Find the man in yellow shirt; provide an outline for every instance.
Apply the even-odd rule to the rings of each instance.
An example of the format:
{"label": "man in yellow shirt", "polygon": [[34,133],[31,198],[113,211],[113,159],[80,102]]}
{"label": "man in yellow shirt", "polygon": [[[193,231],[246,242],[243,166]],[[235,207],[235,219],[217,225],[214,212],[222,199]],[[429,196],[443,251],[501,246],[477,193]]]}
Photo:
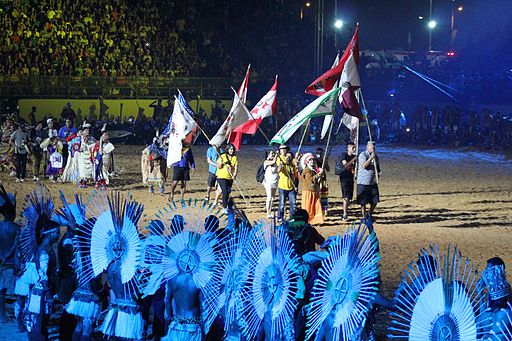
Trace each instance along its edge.
{"label": "man in yellow shirt", "polygon": [[[279,176],[278,183],[279,200],[278,213],[278,222],[282,222],[284,218],[284,212],[287,198],[289,203],[289,219],[291,219],[295,211],[295,206],[297,186],[296,182],[298,178],[298,172],[294,162],[293,155],[286,146],[283,147],[287,150],[283,159],[282,155],[279,155],[278,160],[278,172]],[[282,150],[283,145],[278,149]]]}

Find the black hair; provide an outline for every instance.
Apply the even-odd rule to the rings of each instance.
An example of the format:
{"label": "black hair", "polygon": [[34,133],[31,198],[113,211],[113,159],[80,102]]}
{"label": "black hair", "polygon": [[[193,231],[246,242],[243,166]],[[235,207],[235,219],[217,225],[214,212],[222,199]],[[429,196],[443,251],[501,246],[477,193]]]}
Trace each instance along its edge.
{"label": "black hair", "polygon": [[356,144],[353,142],[349,142],[345,145],[348,147],[349,146],[353,146]]}
{"label": "black hair", "polygon": [[487,266],[491,267],[494,266],[503,266],[505,269],[505,264],[503,260],[499,257],[494,257],[487,260]]}
{"label": "black hair", "polygon": [[205,218],[205,230],[208,232],[214,232],[219,228],[220,222],[219,224],[219,219],[217,216],[213,215],[210,215]]}

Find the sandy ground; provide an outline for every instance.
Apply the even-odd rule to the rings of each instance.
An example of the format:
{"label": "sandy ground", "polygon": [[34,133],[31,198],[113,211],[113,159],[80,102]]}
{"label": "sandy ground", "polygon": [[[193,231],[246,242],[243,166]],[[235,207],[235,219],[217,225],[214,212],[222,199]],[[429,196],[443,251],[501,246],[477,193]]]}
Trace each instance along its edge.
{"label": "sandy ground", "polygon": [[[381,268],[384,294],[391,299],[400,279],[400,275],[406,264],[417,258],[418,250],[431,244],[438,244],[443,252],[448,245],[456,245],[462,254],[471,260],[482,270],[488,257],[501,256],[508,266],[508,274],[511,279],[512,257],[512,163],[501,156],[465,150],[414,149],[389,145],[380,147],[378,151],[383,171],[380,181],[381,202],[377,208],[375,227],[381,246]],[[124,170],[121,177],[112,179],[111,189],[128,192],[145,205],[146,221],[166,204],[167,197],[150,195],[141,182],[140,159],[141,146],[118,146],[116,150],[116,171]],[[251,220],[264,218],[265,189],[255,180],[256,170],[262,160],[265,147],[244,146],[239,154],[240,178],[252,198],[247,206],[241,199],[239,193],[234,194],[238,207],[243,208]],[[337,178],[332,172],[329,177],[330,193],[330,208],[326,223],[317,228],[326,236],[343,233],[349,224],[342,222],[341,194]],[[205,195],[205,186],[207,175],[206,146],[198,146],[193,149],[197,164],[197,169],[189,185],[187,197],[204,199]],[[0,177],[8,191],[17,191],[19,206],[24,195],[34,187],[32,181],[16,183],[4,173]],[[89,194],[90,189],[82,190],[71,184],[55,184],[44,181],[55,195],[60,188],[69,196],[78,191]],[[11,324],[0,326],[0,340],[17,339]],[[353,205],[351,219],[358,219],[360,213]],[[341,152],[341,148],[334,148],[332,160]],[[379,323],[379,330],[382,335],[384,323]],[[313,151],[315,147],[307,146],[304,151]],[[333,160],[330,168],[334,168]]]}

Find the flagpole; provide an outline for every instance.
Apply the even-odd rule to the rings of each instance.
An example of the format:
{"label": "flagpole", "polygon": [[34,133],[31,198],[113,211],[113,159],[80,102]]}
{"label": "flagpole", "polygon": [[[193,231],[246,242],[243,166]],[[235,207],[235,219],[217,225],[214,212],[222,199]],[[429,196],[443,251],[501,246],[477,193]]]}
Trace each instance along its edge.
{"label": "flagpole", "polygon": [[[243,107],[246,112],[251,118],[251,119],[255,124],[256,122],[257,129],[262,133],[264,137],[270,145],[270,140],[263,130],[260,127],[258,123],[252,114],[245,105]],[[233,87],[232,89],[236,94],[236,92]],[[228,140],[229,142],[229,137]],[[231,132],[230,133],[231,135]]]}
{"label": "flagpole", "polygon": [[334,120],[332,120],[329,128],[329,132],[327,141],[326,145],[326,149],[323,160],[322,159],[322,164],[321,168],[324,169],[325,163],[328,156],[329,151],[329,147],[332,131],[334,123]]}
{"label": "flagpole", "polygon": [[[363,106],[363,110],[364,110],[366,114],[367,130],[368,128],[369,141],[373,146],[373,142],[371,134],[370,123],[368,116],[368,112],[366,109],[365,103],[363,95],[361,88],[357,90],[359,90],[359,93],[361,97],[361,101]],[[375,172],[376,182],[378,185],[379,181],[379,177],[377,167],[377,163],[375,159],[373,159],[373,163]]]}
{"label": "flagpole", "polygon": [[309,118],[305,127],[300,143],[297,151],[297,155],[299,155],[301,149],[306,133],[307,133],[310,122],[311,119]]}
{"label": "flagpole", "polygon": [[[355,144],[356,150],[355,157],[358,158],[359,154],[358,155],[359,147],[359,119],[358,122],[356,129]],[[354,184],[354,188],[357,194],[357,177],[359,165],[359,161],[355,162],[353,180]]]}

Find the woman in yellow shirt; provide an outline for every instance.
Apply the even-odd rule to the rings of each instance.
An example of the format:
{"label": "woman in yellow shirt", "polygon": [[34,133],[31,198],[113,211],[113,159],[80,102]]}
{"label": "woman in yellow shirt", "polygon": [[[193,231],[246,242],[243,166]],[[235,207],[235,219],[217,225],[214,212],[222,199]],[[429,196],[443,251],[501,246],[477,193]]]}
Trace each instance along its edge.
{"label": "woman in yellow shirt", "polygon": [[216,173],[217,181],[222,191],[222,206],[227,213],[228,202],[234,178],[236,177],[238,170],[238,163],[237,156],[234,155],[236,150],[233,144],[228,144],[226,148],[226,152],[220,155],[217,160],[217,169]]}

